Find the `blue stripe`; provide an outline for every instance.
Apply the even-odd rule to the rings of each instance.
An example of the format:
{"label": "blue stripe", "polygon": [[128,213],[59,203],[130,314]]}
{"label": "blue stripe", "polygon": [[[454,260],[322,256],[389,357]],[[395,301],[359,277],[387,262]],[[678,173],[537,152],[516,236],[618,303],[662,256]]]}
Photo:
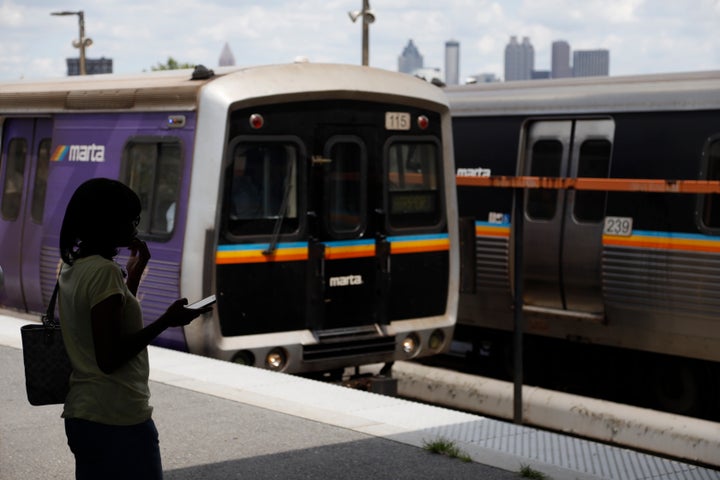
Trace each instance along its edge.
{"label": "blue stripe", "polygon": [[662,232],[656,231],[634,230],[631,236],[645,236],[657,238],[671,238],[695,240],[710,240],[715,241],[720,240],[720,236],[714,236],[710,235],[675,232]]}
{"label": "blue stripe", "polygon": [[386,238],[391,242],[408,241],[436,240],[446,239],[450,236],[446,233],[442,233],[440,234],[430,234],[418,235],[396,236],[392,236]]}
{"label": "blue stripe", "polygon": [[[218,251],[230,251],[253,250],[266,249],[269,247],[269,243],[263,243],[259,244],[240,244],[218,245]],[[309,245],[305,242],[291,242],[287,243],[281,243],[277,244],[277,249],[292,248],[304,248]]]}
{"label": "blue stripe", "polygon": [[501,222],[497,223],[484,221],[476,221],[475,224],[476,226],[489,227],[510,227],[512,223],[508,222]]}
{"label": "blue stripe", "polygon": [[342,240],[338,241],[322,242],[324,244],[329,247],[352,246],[358,246],[375,245],[375,239],[361,239],[359,240]]}

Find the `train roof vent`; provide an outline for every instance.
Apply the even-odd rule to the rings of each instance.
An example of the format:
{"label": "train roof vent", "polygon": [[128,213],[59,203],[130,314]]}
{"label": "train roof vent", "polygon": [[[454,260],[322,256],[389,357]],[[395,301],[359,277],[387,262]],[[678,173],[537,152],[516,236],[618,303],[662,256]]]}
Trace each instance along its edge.
{"label": "train roof vent", "polygon": [[214,71],[202,65],[196,65],[194,70],[192,74],[192,80],[205,80],[210,78],[214,75]]}

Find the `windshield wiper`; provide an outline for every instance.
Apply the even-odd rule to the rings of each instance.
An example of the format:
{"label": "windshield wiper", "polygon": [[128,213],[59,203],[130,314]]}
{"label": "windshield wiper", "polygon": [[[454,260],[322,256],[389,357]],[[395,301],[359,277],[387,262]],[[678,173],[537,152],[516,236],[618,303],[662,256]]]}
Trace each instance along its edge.
{"label": "windshield wiper", "polygon": [[277,249],[277,246],[283,221],[285,217],[289,201],[289,194],[291,185],[292,167],[290,159],[287,160],[286,174],[284,180],[283,197],[279,212],[279,215],[274,226],[272,237],[267,249],[262,252],[265,256],[273,255]]}

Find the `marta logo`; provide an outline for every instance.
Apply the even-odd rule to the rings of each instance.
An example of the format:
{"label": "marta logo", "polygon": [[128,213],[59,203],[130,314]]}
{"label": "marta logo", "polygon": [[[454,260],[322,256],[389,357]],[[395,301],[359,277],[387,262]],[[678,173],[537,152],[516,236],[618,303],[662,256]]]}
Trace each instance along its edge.
{"label": "marta logo", "polygon": [[70,161],[71,162],[105,162],[105,146],[103,145],[89,144],[91,145],[58,145],[53,153],[51,157],[51,161],[56,162]]}
{"label": "marta logo", "polygon": [[346,275],[348,276],[331,277],[329,280],[329,287],[339,287],[355,285],[361,285],[364,283],[361,275]]}
{"label": "marta logo", "polygon": [[461,177],[491,177],[491,169],[482,168],[478,168],[458,168],[457,171],[456,176]]}

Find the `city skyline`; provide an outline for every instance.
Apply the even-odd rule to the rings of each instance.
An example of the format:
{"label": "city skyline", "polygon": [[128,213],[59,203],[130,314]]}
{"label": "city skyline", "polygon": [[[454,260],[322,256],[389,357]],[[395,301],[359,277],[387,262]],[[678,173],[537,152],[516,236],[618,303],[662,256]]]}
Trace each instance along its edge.
{"label": "city skyline", "polygon": [[547,70],[540,68],[534,62],[534,47],[529,37],[522,37],[522,42],[518,41],[518,36],[512,35],[504,50],[504,77],[500,78],[491,72],[482,72],[460,79],[459,72],[461,66],[459,61],[461,45],[455,40],[445,41],[445,58],[444,69],[424,65],[424,58],[411,38],[398,57],[398,71],[419,76],[429,81],[435,79],[450,85],[466,83],[525,80],[574,77],[610,76],[610,52],[606,49],[573,50],[568,42],[561,40],[552,41],[551,64]]}
{"label": "city skyline", "polygon": [[[720,44],[714,40],[716,25],[720,23],[720,0],[692,0],[690,5],[669,0],[589,0],[583,3],[570,0],[449,0],[442,5],[404,0],[369,0],[376,19],[369,29],[370,65],[396,71],[399,52],[411,37],[429,67],[444,68],[446,41],[459,41],[460,79],[485,72],[504,77],[503,48],[511,35],[529,36],[535,46],[535,65],[550,69],[552,43],[556,38],[568,41],[576,51],[600,48],[613,52],[611,75],[616,75],[720,69]],[[151,5],[137,0],[124,1],[100,0],[84,7],[86,35],[94,41],[87,51],[87,58],[110,58],[115,73],[140,73],[172,57],[182,63],[202,64],[211,68],[218,65],[219,53],[227,42],[239,66],[291,62],[297,57],[307,57],[311,62],[361,63],[361,26],[348,18],[348,12],[359,9],[362,0],[305,0],[300,3],[278,0],[262,2],[215,0],[159,0]],[[0,80],[65,76],[67,58],[79,55],[70,43],[78,37],[76,17],[53,17],[49,13],[74,7],[61,0],[0,0]]]}

